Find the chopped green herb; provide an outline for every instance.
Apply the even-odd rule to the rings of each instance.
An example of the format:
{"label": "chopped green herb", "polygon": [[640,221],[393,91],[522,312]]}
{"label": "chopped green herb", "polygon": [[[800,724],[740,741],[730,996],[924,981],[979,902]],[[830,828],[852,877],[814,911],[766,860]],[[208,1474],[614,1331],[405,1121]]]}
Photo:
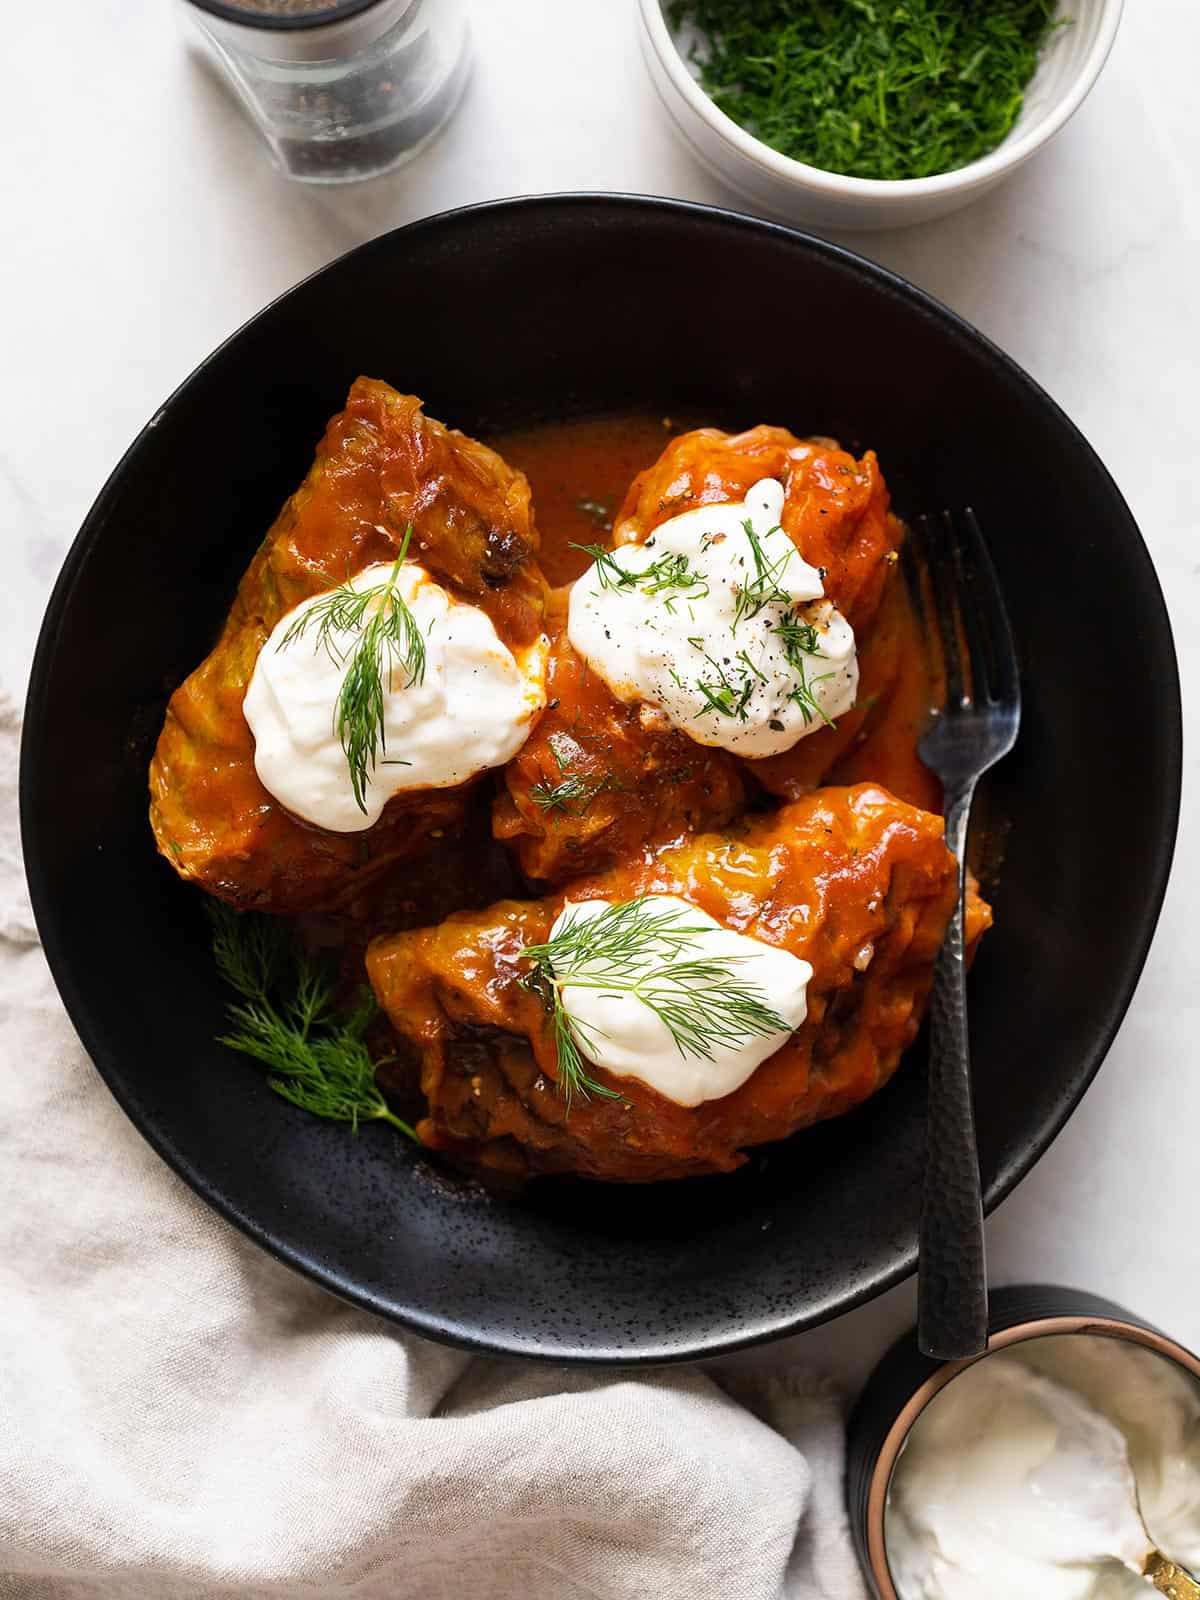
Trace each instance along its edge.
{"label": "chopped green herb", "polygon": [[739,587],[732,630],[735,634],[739,624],[754,617],[769,604],[791,605],[793,597],[780,587],[780,581],[795,552],[791,544],[773,561],[769,561],[751,521],[747,519],[743,524],[755,569],[754,577]]}
{"label": "chopped green herb", "polygon": [[737,657],[752,676],[762,683],[768,683],[769,679],[752,661],[745,650],[741,650],[737,653]]}
{"label": "chopped green herb", "polygon": [[817,628],[812,624],[801,619],[798,613],[794,611],[788,614],[774,630],[781,643],[788,662],[795,668],[803,669],[803,656],[819,654],[819,636]]}
{"label": "chopped green herb", "polygon": [[749,682],[743,682],[741,695],[731,683],[714,684],[698,679],[696,687],[706,702],[706,709],[734,719],[747,720],[745,710],[751,690]]}
{"label": "chopped green herb", "polygon": [[545,813],[559,812],[577,817],[585,814],[601,792],[617,786],[611,774],[606,774],[600,777],[588,777],[572,774],[553,786],[544,778],[530,787],[530,799]]}
{"label": "chopped green herb", "polygon": [[1013,127],[1041,49],[1056,23],[1057,0],[673,0],[667,11],[673,28],[688,22],[699,36],[690,53],[715,104],[741,126],[782,154],[828,171],[873,179],[912,179],[959,169],[995,148]]}
{"label": "chopped green herb", "polygon": [[687,553],[669,553],[659,557],[643,570],[636,571],[625,568],[615,559],[615,553],[598,545],[575,545],[571,546],[590,555],[596,565],[597,575],[602,588],[624,590],[636,588],[653,597],[667,590],[678,590],[695,599],[702,599],[710,592],[704,575],[691,567]]}
{"label": "chopped green herb", "polygon": [[754,690],[755,677],[767,681],[755,668],[747,671],[743,668],[736,669],[732,675],[726,672],[725,666],[706,653],[705,659],[716,674],[715,681],[697,680],[696,687],[706,703],[706,709],[735,720],[747,721],[747,705]]}
{"label": "chopped green herb", "polygon": [[834,676],[832,672],[824,673],[812,678],[808,676],[808,658],[820,655],[820,636],[817,627],[803,619],[798,611],[792,610],[774,630],[782,643],[785,656],[797,679],[788,698],[800,708],[807,726],[816,718],[830,727],[836,726],[815,697],[815,685]]}
{"label": "chopped green herb", "polygon": [[629,572],[616,561],[614,552],[597,544],[580,544],[572,542],[570,547],[588,555],[596,565],[599,582],[603,589],[632,587],[636,576]]}
{"label": "chopped green herb", "polygon": [[787,697],[800,708],[806,725],[811,724],[815,718],[822,721],[832,729],[836,724],[828,715],[815,696],[814,691],[817,684],[835,676],[832,672],[821,674],[813,678],[808,678],[802,657],[798,657],[792,664],[797,673],[798,680]]}
{"label": "chopped green herb", "polygon": [[688,556],[684,553],[675,553],[662,556],[640,574],[638,584],[647,594],[655,595],[664,590],[672,588],[686,589],[690,591],[703,590],[694,597],[701,598],[708,593],[708,587],[702,574],[691,570]]}

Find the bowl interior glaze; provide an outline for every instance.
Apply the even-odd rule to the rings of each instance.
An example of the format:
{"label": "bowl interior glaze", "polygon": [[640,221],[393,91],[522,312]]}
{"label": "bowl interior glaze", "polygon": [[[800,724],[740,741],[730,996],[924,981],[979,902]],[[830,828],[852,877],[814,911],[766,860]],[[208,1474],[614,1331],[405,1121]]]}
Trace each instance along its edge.
{"label": "bowl interior glaze", "polygon": [[[1010,824],[995,919],[971,980],[971,1022],[986,1203],[994,1206],[1049,1144],[1100,1063],[1136,984],[1166,881],[1178,812],[1180,742],[1177,668],[1158,583],[1131,515],[1090,447],[1044,393],[981,336],[902,281],[842,250],[770,224],[680,203],[608,196],[564,196],[500,203],[437,217],[373,240],[282,296],[210,357],[163,406],[114,471],[72,548],[47,613],[31,681],[23,753],[22,816],[30,884],[47,954],[68,1009],[99,1070],[142,1133],[203,1197],[274,1254],[344,1296],[433,1337],[489,1350],[563,1360],[643,1362],[694,1358],[813,1325],[883,1290],[914,1266],[924,1095],[919,1047],[886,1090],[858,1113],[756,1154],[739,1174],[640,1191],[554,1180],[500,1202],[449,1181],[384,1129],[351,1135],[282,1104],[243,1061],[214,1044],[222,1009],[200,898],[156,858],[146,818],[146,766],[168,694],[211,645],[240,572],[360,371],[423,395],[433,415],[480,434],[550,416],[636,408],[703,413],[725,427],[771,421],[877,449],[902,512],[975,505],[1009,598],[1023,662],[1027,711],[1019,746],[994,774],[986,802]],[[1111,618],[1116,614],[1143,667],[1137,676],[1111,671]]]}

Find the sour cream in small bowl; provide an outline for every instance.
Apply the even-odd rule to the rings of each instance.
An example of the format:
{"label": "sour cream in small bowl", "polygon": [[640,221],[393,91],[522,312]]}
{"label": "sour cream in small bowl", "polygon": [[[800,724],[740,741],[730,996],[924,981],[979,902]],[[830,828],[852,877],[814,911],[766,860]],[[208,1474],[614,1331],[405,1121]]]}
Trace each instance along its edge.
{"label": "sour cream in small bowl", "polygon": [[1151,1592],[1136,1551],[1114,1560],[1138,1541],[1134,1496],[1150,1543],[1185,1571],[1200,1571],[1200,1362],[1194,1354],[1117,1306],[1080,1291],[1020,1285],[993,1294],[988,1351],[974,1361],[940,1364],[920,1355],[911,1334],[894,1347],[869,1380],[849,1425],[847,1491],[852,1531],[865,1572],[878,1600],[983,1600],[1036,1593],[1040,1600],[1127,1600]]}

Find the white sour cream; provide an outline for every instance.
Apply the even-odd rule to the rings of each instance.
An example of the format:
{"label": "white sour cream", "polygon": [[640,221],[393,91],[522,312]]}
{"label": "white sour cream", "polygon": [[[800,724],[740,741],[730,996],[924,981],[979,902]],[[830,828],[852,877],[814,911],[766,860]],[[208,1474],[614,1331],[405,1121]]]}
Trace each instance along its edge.
{"label": "white sour cream", "polygon": [[1200,1571],[1200,1384],[1155,1352],[1120,1340],[1091,1335],[1043,1338],[1021,1346],[1021,1357],[1031,1368],[1069,1386],[1119,1429],[1127,1441],[1144,1522],[1156,1545],[1192,1572]]}
{"label": "white sour cream", "polygon": [[[264,787],[294,815],[332,832],[359,832],[374,825],[391,796],[409,790],[450,787],[509,760],[527,739],[531,722],[544,706],[547,642],[543,636],[519,661],[499,638],[487,613],[450,595],[418,565],[408,563],[398,573],[396,591],[412,613],[426,646],[423,679],[410,684],[401,664],[383,672],[385,748],[364,788],[365,813],[355,801],[346,755],[335,730],[336,708],[347,668],[360,634],[335,630],[322,642],[314,625],[285,643],[288,633],[323,597],[312,596],[279,621],[260,653],[244,701],[244,713],[255,739],[255,768]],[[387,563],[367,567],[348,586],[359,592],[385,584],[393,568]]]}
{"label": "white sour cream", "polygon": [[[886,1531],[889,1564],[901,1600],[1010,1600],[1013,1595],[1036,1595],[1043,1600],[1111,1600],[1149,1592],[1134,1572],[1151,1540],[1182,1565],[1194,1563],[1200,1537],[1200,1390],[1162,1358],[1118,1340],[1073,1336],[1041,1340],[997,1354],[971,1366],[934,1399],[915,1425],[897,1464],[889,1492]],[[1135,1495],[1149,1536],[1138,1526]]]}
{"label": "white sour cream", "polygon": [[[692,1106],[728,1095],[744,1083],[762,1061],[779,1049],[806,1017],[811,965],[790,953],[724,927],[706,913],[673,895],[650,895],[645,900],[656,912],[673,911],[676,926],[701,930],[687,940],[686,959],[715,959],[728,964],[731,980],[757,988],[762,1003],[788,1024],[785,1029],[712,1046],[712,1059],[682,1052],[663,1020],[635,994],[565,982],[560,995],[566,1012],[577,1025],[575,1041],[587,1058],[617,1076],[636,1078],[679,1105]],[[551,941],[569,927],[590,921],[609,909],[609,901],[591,900],[566,904],[551,929]],[[675,956],[673,949],[647,941],[630,976],[649,980]],[[590,976],[585,966],[571,976]]]}
{"label": "white sour cream", "polygon": [[[698,742],[754,758],[778,754],[853,707],[859,681],[854,634],[846,619],[825,598],[821,572],[807,564],[778,524],[785,492],[777,480],[763,479],[748,492],[744,503],[701,506],[661,523],[644,545],[621,545],[580,577],[571,590],[568,623],[569,641],[620,700],[658,706],[671,724]],[[680,558],[687,558],[686,581],[667,581],[681,572]],[[760,562],[745,527],[748,521],[757,539]]]}

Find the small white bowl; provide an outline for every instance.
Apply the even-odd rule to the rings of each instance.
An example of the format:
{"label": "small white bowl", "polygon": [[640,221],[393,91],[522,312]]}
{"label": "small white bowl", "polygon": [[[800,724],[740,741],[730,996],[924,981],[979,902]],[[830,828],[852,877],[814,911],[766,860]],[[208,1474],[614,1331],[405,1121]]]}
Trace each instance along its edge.
{"label": "small white bowl", "polygon": [[1046,47],[1015,127],[995,150],[963,168],[936,176],[907,180],[862,179],[829,172],[783,156],[748,133],[712,103],[675,41],[664,15],[665,0],[639,0],[643,48],[650,76],[680,136],[709,170],[767,214],[824,227],[873,229],[903,226],[946,214],[988,191],[1027,160],[1063,126],[1090,92],[1109,54],[1122,13],[1123,0],[1065,0],[1064,11],[1074,20],[1056,31]]}

